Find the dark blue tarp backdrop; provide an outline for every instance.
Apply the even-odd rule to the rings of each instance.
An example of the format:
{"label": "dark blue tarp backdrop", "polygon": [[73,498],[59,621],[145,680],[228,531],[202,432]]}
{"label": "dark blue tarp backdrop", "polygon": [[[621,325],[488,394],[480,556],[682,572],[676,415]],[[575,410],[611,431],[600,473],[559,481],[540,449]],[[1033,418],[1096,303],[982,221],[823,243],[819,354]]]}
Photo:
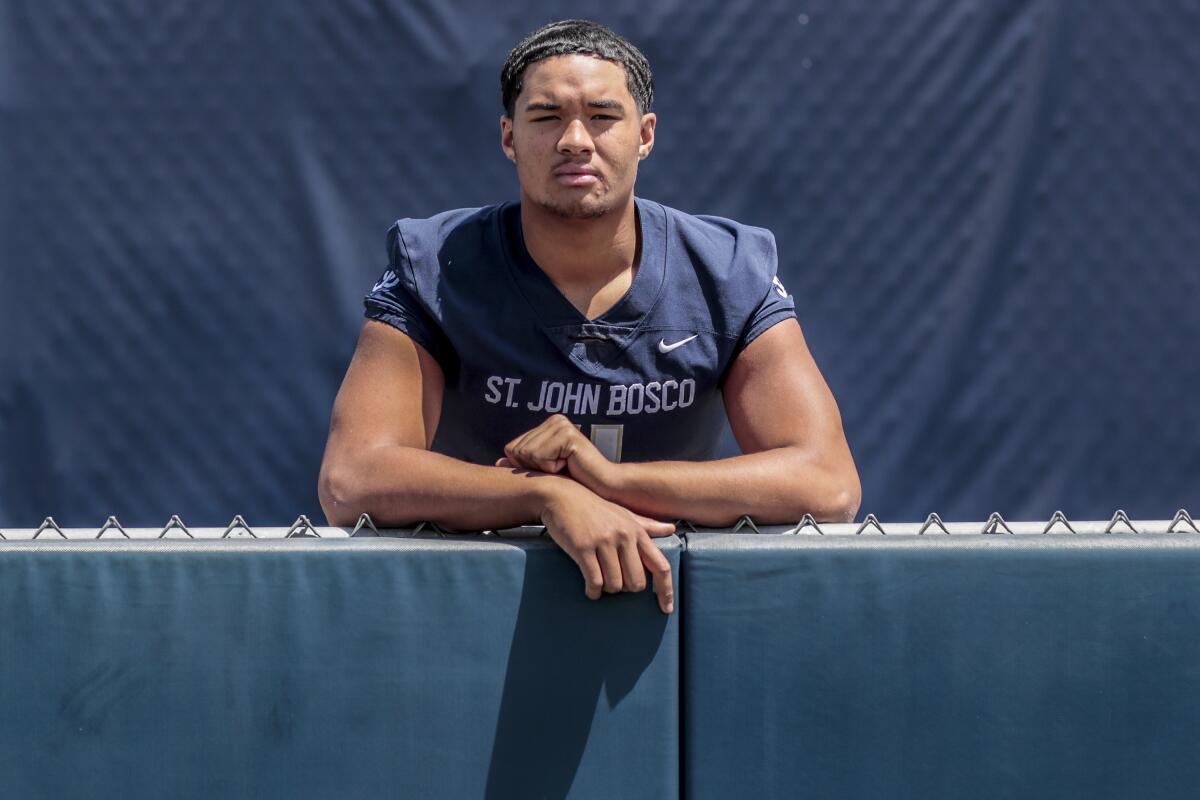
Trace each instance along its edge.
{"label": "dark blue tarp backdrop", "polygon": [[302,512],[321,517],[314,487],[332,402],[360,326],[361,298],[384,266],[384,231],[393,219],[515,197],[515,176],[498,149],[498,65],[521,35],[556,16],[590,16],[611,25],[641,46],[655,68],[659,138],[639,180],[639,193],[690,212],[720,214],[773,229],[808,340],[838,399],[864,481],[864,513],[911,521],[935,510],[950,518],[1045,518],[1058,507],[1073,517],[1107,517],[1118,505],[1140,518],[1168,518],[1178,506],[1200,507],[1200,316],[1197,312],[1200,180],[1199,2],[866,0],[523,3],[343,2],[323,3],[25,1],[0,4],[0,526],[33,526],[49,513],[65,525],[97,525],[112,512],[127,524],[156,525],[178,512],[190,524],[223,524],[239,512],[256,524],[285,524]]}

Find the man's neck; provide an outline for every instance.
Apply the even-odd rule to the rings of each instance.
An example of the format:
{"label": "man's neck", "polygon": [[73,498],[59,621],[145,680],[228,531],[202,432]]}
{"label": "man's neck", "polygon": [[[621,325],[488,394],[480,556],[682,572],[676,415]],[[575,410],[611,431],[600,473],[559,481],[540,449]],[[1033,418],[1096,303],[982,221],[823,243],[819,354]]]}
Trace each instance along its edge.
{"label": "man's neck", "polygon": [[599,313],[611,306],[627,291],[636,270],[640,239],[633,195],[623,208],[615,209],[600,217],[585,219],[571,219],[558,216],[527,200],[521,203],[521,222],[526,248],[535,262],[567,298],[589,318],[596,316],[597,306],[603,306]]}

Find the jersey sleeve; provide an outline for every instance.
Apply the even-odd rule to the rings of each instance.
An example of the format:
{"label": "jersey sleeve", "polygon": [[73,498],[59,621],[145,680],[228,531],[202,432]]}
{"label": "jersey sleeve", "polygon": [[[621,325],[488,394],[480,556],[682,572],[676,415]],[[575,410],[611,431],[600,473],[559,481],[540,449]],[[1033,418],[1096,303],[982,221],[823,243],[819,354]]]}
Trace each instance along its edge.
{"label": "jersey sleeve", "polygon": [[437,321],[422,301],[414,276],[414,272],[405,252],[399,221],[389,229],[387,239],[389,264],[370,292],[364,297],[365,317],[385,323],[403,332],[429,352],[445,370],[452,366],[453,350]]}
{"label": "jersey sleeve", "polygon": [[765,294],[749,317],[737,346],[737,353],[742,350],[761,334],[778,323],[791,318],[796,318],[794,301],[782,284],[777,272],[778,262],[774,237],[764,231],[759,267],[771,277]]}

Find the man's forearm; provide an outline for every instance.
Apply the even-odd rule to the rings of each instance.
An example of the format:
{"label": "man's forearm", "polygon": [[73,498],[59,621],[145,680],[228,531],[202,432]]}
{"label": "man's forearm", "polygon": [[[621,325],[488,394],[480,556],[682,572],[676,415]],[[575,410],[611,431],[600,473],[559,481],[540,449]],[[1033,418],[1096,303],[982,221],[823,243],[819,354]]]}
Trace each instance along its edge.
{"label": "man's forearm", "polygon": [[400,446],[381,446],[356,454],[353,458],[323,465],[319,485],[321,504],[331,525],[352,525],[363,511],[378,525],[400,526],[428,520],[451,529],[471,530],[492,529],[537,522],[556,481],[569,480],[561,476],[476,465],[433,452]]}
{"label": "man's forearm", "polygon": [[709,462],[655,462],[614,464],[601,481],[583,481],[599,495],[641,514],[661,518],[686,519],[705,526],[729,525],[745,514],[763,523],[793,523],[809,512],[819,521],[851,522],[859,506],[860,489],[856,473],[835,466],[818,464],[797,448],[786,447]]}

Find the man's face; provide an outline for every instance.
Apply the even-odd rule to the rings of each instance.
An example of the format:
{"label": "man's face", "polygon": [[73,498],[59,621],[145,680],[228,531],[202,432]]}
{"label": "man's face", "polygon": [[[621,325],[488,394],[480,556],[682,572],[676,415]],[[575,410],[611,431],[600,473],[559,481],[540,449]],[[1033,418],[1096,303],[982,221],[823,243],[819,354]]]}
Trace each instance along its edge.
{"label": "man's face", "polygon": [[654,145],[655,114],[640,114],[627,85],[623,66],[588,55],[571,54],[538,61],[524,71],[522,92],[516,99],[513,118],[501,117],[502,150],[516,165],[523,200],[532,202],[558,216],[578,219],[599,217],[616,208],[623,208],[633,191],[639,160],[646,157]]}

